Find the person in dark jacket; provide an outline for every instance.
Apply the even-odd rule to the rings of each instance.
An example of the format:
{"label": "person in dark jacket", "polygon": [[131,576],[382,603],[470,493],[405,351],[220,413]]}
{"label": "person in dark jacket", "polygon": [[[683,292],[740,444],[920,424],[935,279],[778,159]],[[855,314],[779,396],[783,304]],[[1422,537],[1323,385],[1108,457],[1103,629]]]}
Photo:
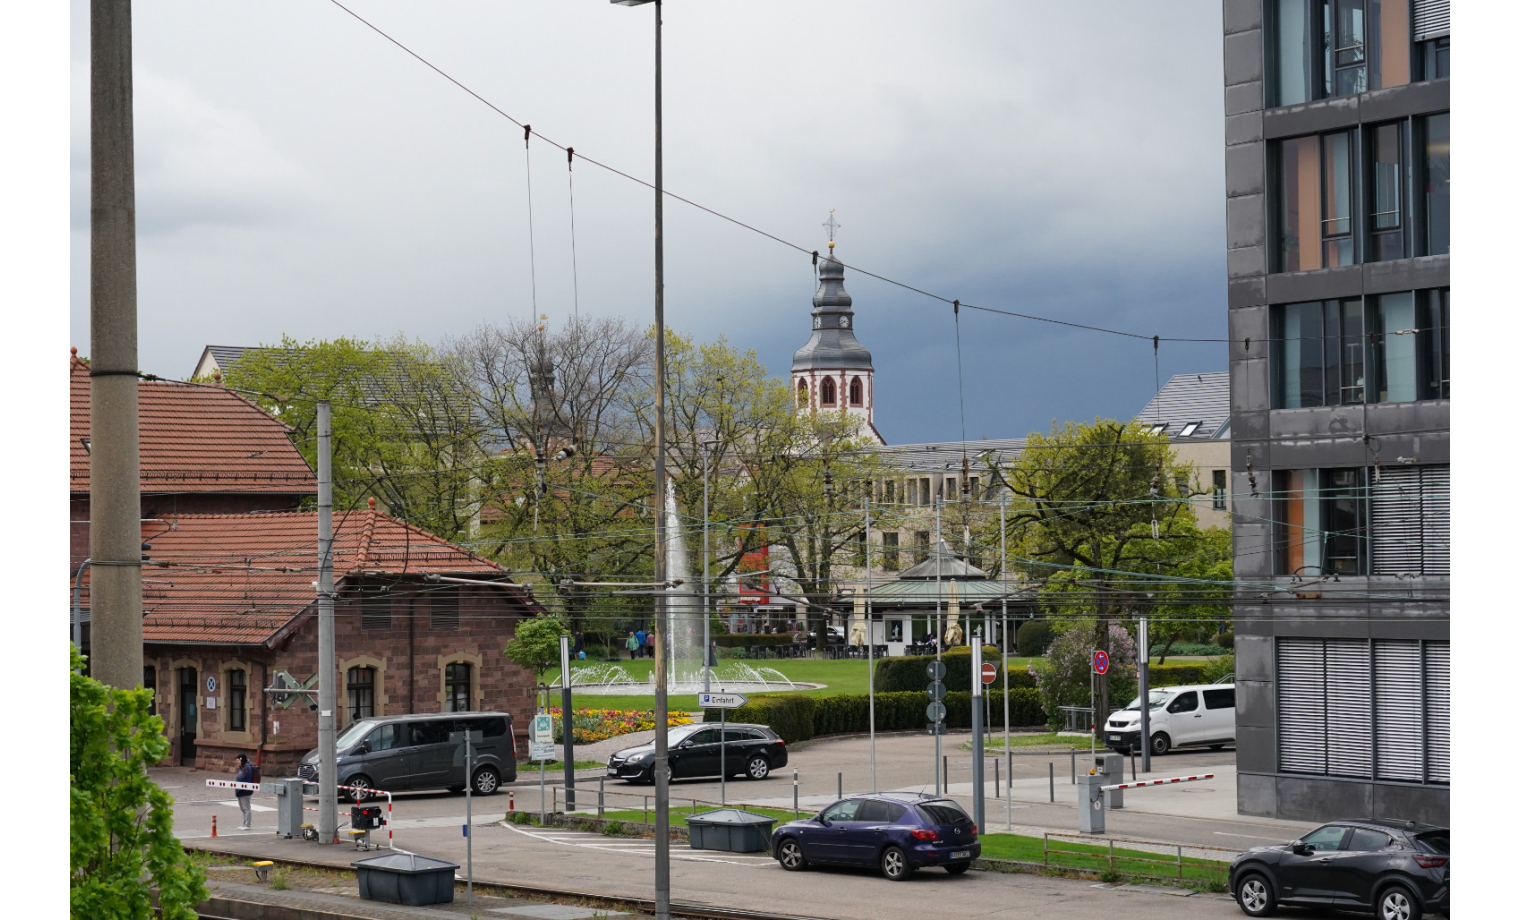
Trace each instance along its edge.
{"label": "person in dark jacket", "polygon": [[[254,765],[250,763],[246,755],[240,753],[236,758],[239,765],[235,778],[235,782],[246,783],[260,783],[259,771]],[[239,788],[235,790],[236,799],[242,814],[242,823],[239,829],[251,829],[252,812],[251,805],[252,790]]]}
{"label": "person in dark jacket", "polygon": [[646,640],[646,633],[641,629],[635,631],[635,635],[638,645],[638,657],[644,657],[644,651]]}

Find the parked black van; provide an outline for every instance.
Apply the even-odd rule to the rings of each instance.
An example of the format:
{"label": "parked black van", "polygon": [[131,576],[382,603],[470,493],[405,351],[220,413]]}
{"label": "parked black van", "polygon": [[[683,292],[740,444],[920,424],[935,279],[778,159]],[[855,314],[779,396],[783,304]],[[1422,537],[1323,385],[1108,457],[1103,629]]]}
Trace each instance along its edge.
{"label": "parked black van", "polygon": [[[392,791],[442,788],[461,793],[469,782],[475,794],[490,795],[503,783],[516,780],[516,759],[511,715],[499,712],[400,715],[369,718],[353,723],[336,738],[338,785]],[[473,776],[466,779],[464,743],[449,740],[452,733],[467,730],[481,732],[481,741],[473,746]],[[309,782],[318,781],[320,752],[313,750],[303,757],[297,775]],[[345,796],[363,800],[363,792],[348,792]]]}

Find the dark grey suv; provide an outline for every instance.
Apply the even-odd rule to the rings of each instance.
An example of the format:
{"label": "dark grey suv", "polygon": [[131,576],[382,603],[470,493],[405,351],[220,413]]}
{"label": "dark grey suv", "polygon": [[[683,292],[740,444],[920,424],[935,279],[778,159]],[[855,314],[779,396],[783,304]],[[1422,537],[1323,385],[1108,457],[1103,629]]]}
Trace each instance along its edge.
{"label": "dark grey suv", "polygon": [[[336,739],[338,785],[354,788],[344,796],[364,800],[363,788],[390,791],[444,788],[459,793],[471,782],[475,794],[490,795],[503,783],[516,780],[516,762],[511,715],[498,712],[425,714],[373,717],[353,723]],[[472,747],[473,775],[467,779],[464,744],[449,740],[452,733],[466,730],[482,732],[481,743]],[[319,775],[319,751],[310,751],[297,769],[300,777],[314,783]]]}
{"label": "dark grey suv", "polygon": [[1450,892],[1450,830],[1423,824],[1369,818],[1334,822],[1321,827],[1288,845],[1253,848],[1237,856],[1230,866],[1230,890],[1245,914],[1255,917],[1271,916],[1279,905],[1332,907],[1337,909],[1372,910],[1379,920],[1418,920],[1426,910],[1449,914]]}
{"label": "dark grey suv", "polygon": [[[766,725],[730,723],[724,728],[709,722],[671,727],[667,739],[671,777],[715,777],[725,770],[730,777],[742,775],[755,780],[765,779],[772,770],[787,765],[787,753],[784,740]],[[608,776],[640,783],[653,783],[654,746],[652,742],[616,751],[608,760]]]}

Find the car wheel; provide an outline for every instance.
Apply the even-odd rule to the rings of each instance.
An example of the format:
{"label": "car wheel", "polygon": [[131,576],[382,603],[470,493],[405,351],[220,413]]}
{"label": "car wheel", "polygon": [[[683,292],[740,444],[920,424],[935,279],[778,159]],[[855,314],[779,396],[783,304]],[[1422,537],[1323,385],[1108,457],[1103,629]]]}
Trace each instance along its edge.
{"label": "car wheel", "polygon": [[913,867],[909,864],[905,852],[900,848],[894,845],[886,848],[881,855],[880,867],[883,876],[892,881],[901,881],[913,874]]}
{"label": "car wheel", "polygon": [[749,779],[756,780],[762,780],[766,778],[770,771],[770,765],[768,760],[764,756],[757,755],[748,762],[746,773]]}
{"label": "car wheel", "polygon": [[1163,732],[1158,732],[1151,737],[1151,754],[1159,756],[1168,753],[1171,748],[1171,741],[1168,735]]}
{"label": "car wheel", "polygon": [[946,871],[952,875],[961,875],[966,873],[970,867],[970,863],[958,863],[956,864],[950,864],[945,866]]}
{"label": "car wheel", "polygon": [[480,795],[493,795],[500,787],[500,776],[493,767],[486,766],[476,771],[472,781],[473,793]]}
{"label": "car wheel", "polygon": [[1401,885],[1394,884],[1384,889],[1377,896],[1374,915],[1380,920],[1420,920],[1422,912],[1419,902],[1409,890]]}
{"label": "car wheel", "polygon": [[1258,873],[1251,873],[1244,876],[1237,885],[1236,900],[1244,913],[1253,917],[1264,917],[1272,915],[1276,909],[1276,901],[1271,885],[1264,876]]}
{"label": "car wheel", "polygon": [[803,871],[809,866],[799,842],[792,838],[785,838],[777,849],[777,858],[783,868],[787,871]]}
{"label": "car wheel", "polygon": [[347,791],[346,800],[356,803],[362,803],[374,797],[373,793],[365,791],[373,789],[373,785],[369,778],[361,774],[351,777],[345,785],[353,788]]}

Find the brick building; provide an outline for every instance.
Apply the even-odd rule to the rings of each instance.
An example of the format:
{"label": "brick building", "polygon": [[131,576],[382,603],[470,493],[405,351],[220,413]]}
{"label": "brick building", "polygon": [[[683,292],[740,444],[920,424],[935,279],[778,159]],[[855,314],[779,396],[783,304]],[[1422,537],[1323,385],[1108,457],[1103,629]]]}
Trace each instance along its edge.
{"label": "brick building", "polygon": [[[318,744],[315,708],[303,694],[268,694],[266,687],[314,687],[317,664],[316,546],[317,520],[314,511],[261,514],[182,515],[168,522],[144,522],[144,540],[153,544],[152,561],[144,570],[144,685],[153,688],[172,743],[171,763],[229,770],[237,753],[249,752],[270,776],[292,771],[299,758]],[[532,677],[501,654],[521,618],[542,612],[530,595],[499,566],[372,508],[335,516],[336,670],[340,727],[370,715],[493,710],[511,712],[517,733],[525,732],[532,705]]]}

